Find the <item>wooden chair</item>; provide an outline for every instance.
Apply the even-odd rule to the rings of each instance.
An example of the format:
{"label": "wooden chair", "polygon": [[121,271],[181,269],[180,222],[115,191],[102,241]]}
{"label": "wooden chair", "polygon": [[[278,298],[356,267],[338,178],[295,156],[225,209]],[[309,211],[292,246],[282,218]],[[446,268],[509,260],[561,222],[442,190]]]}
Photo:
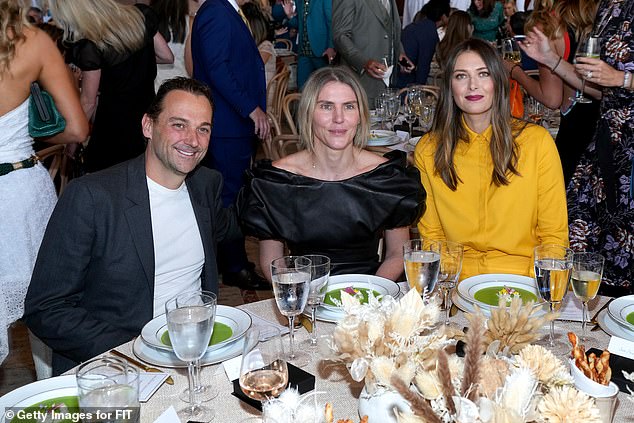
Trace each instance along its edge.
{"label": "wooden chair", "polygon": [[276,44],[280,44],[284,45],[283,49],[284,48],[292,52],[293,46],[292,42],[288,39],[282,38],[276,38],[274,42]]}
{"label": "wooden chair", "polygon": [[280,127],[271,114],[267,112],[268,117],[271,128],[271,132],[269,138],[263,141],[263,150],[266,158],[268,158],[273,161],[288,155],[299,150],[299,135],[295,134],[283,134],[280,129]]}
{"label": "wooden chair", "polygon": [[270,81],[267,90],[267,111],[270,112],[275,119],[279,126],[281,122],[281,116],[282,114],[281,109],[282,101],[287,92],[289,76],[290,76],[290,71],[287,65],[283,64],[281,68]]}
{"label": "wooden chair", "polygon": [[294,115],[296,111],[301,95],[300,93],[292,93],[285,96],[282,102],[282,111],[284,119],[286,124],[290,130],[291,134],[299,134],[295,122]]}
{"label": "wooden chair", "polygon": [[[37,157],[48,170],[50,175],[56,186],[58,196],[60,196],[68,182],[68,159],[64,153],[65,146],[61,144],[53,145],[36,152]],[[56,180],[59,174],[59,181]]]}

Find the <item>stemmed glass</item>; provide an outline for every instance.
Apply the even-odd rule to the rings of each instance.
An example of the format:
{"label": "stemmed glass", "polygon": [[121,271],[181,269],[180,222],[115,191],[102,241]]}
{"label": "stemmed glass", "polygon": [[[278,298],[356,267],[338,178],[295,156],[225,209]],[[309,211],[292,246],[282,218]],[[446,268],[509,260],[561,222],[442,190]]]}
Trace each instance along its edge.
{"label": "stemmed glass", "polygon": [[[575,54],[575,60],[580,57],[596,58],[600,57],[600,41],[598,37],[594,36],[591,36],[586,39],[580,42]],[[585,75],[581,75],[582,84],[581,86],[581,90],[577,92],[575,96],[569,99],[579,103],[591,103],[592,100],[589,99],[584,96],[585,86]]]}
{"label": "stemmed glass", "polygon": [[412,125],[416,119],[416,115],[415,111],[413,107],[409,102],[406,102],[401,105],[401,112],[403,115],[406,122],[408,123],[409,127],[409,131],[410,137],[412,137],[413,133]]}
{"label": "stemmed glass", "polygon": [[389,92],[384,93],[385,110],[385,114],[389,124],[391,125],[391,129],[394,130],[394,121],[398,115],[399,109],[399,98],[396,94]]}
{"label": "stemmed glass", "polygon": [[441,249],[439,241],[431,240],[425,238],[408,240],[403,246],[404,252],[404,263],[407,280],[410,287],[417,290],[424,300],[433,292],[438,279],[440,267],[440,253]]}
{"label": "stemmed glass", "polygon": [[443,303],[445,306],[445,324],[449,325],[449,317],[451,306],[451,299],[449,293],[455,286],[459,277],[462,267],[464,248],[462,244],[450,241],[440,241],[440,267],[438,279],[438,284],[441,290],[443,297]]}
{"label": "stemmed glass", "polygon": [[[207,384],[202,384],[201,379],[201,374],[202,368],[201,363],[201,359],[197,359],[194,364],[195,368],[194,377],[194,388],[197,400],[201,402],[206,402],[215,398],[219,392],[214,386]],[[177,303],[184,305],[192,302],[197,303],[199,298],[199,294],[203,294],[212,296],[216,296],[211,291],[201,291],[192,292],[190,295],[184,294],[179,295],[176,299]],[[185,402],[189,402],[190,396],[189,388],[187,388],[180,394],[179,398]]]}
{"label": "stemmed glass", "polygon": [[[554,312],[559,306],[567,292],[572,264],[573,252],[568,248],[558,245],[548,244],[534,247],[534,265],[535,277],[538,293],[542,299],[549,302],[550,306],[550,311]],[[554,338],[554,320],[551,320],[548,344],[551,348],[567,345],[559,341],[556,342]]]}
{"label": "stemmed glass", "polygon": [[502,43],[502,51],[503,59],[512,62],[516,64],[521,64],[521,54],[520,49],[516,41],[512,38],[505,38]]}
{"label": "stemmed glass", "polygon": [[316,348],[318,343],[316,317],[316,311],[323,301],[326,293],[328,289],[328,285],[330,273],[330,260],[327,256],[319,255],[305,255],[311,262],[311,272],[310,291],[308,297],[307,304],[310,308],[311,312],[310,316],[312,329],[309,340],[304,343],[309,348]]}
{"label": "stemmed glass", "polygon": [[294,321],[296,316],[302,313],[306,305],[310,291],[311,271],[311,260],[303,256],[285,256],[272,261],[271,268],[272,284],[276,302],[278,308],[281,313],[288,318],[289,322],[290,340],[290,346],[287,361],[291,361],[300,367],[306,365],[310,361],[310,357],[304,352],[300,351],[294,351]]}
{"label": "stemmed glass", "polygon": [[181,421],[211,421],[214,417],[214,412],[209,408],[201,405],[196,398],[196,391],[194,387],[194,362],[199,359],[205,354],[213,329],[215,319],[217,299],[214,294],[205,294],[198,293],[186,293],[171,299],[165,304],[168,329],[173,350],[178,358],[188,363],[188,377],[190,398],[188,406],[178,411]]}
{"label": "stemmed glass", "polygon": [[422,132],[428,132],[431,128],[433,123],[434,113],[434,106],[432,101],[425,99],[424,103],[416,110],[418,110],[417,114],[418,114],[419,122]]}
{"label": "stemmed glass", "polygon": [[[424,94],[418,89],[413,88],[408,90],[407,98],[407,102],[411,107],[416,117],[420,117],[422,113],[422,108],[424,104]],[[419,130],[424,130],[420,125],[420,118],[419,120],[419,126],[413,128]]]}
{"label": "stemmed glass", "polygon": [[574,294],[582,303],[582,335],[581,340],[586,342],[586,323],[588,319],[588,301],[595,298],[601,283],[604,264],[604,258],[601,254],[581,252],[583,253],[574,253],[572,264],[572,268],[571,283]]}
{"label": "stemmed glass", "polygon": [[386,109],[385,104],[383,97],[380,95],[375,98],[375,111],[377,118],[379,121],[379,129],[384,129],[384,125],[385,113]]}
{"label": "stemmed glass", "polygon": [[272,330],[274,334],[265,340],[260,340],[260,330],[256,327],[252,327],[246,332],[241,362],[239,384],[244,394],[253,399],[263,401],[276,397],[285,390],[288,384],[288,370],[280,334],[277,328],[267,328],[267,331]]}

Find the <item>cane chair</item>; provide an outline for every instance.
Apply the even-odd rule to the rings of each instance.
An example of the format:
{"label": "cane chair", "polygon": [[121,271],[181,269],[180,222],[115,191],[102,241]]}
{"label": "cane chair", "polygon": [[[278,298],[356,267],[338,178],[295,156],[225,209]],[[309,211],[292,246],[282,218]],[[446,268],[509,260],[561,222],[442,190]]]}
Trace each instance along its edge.
{"label": "cane chair", "polygon": [[398,96],[400,97],[405,94],[404,99],[405,104],[408,102],[407,95],[408,90],[414,88],[418,89],[423,92],[426,96],[430,96],[434,98],[434,102],[437,103],[439,98],[440,92],[440,88],[436,86],[430,85],[414,85],[407,87],[403,88],[398,91]]}
{"label": "cane chair", "polygon": [[[283,100],[282,105],[282,111],[284,119],[284,123],[288,126],[291,134],[298,134],[297,125],[296,127],[294,116],[297,109],[297,106],[301,97],[301,93],[292,93],[286,95]],[[285,127],[281,124],[281,128]]]}
{"label": "cane chair", "polygon": [[[58,144],[39,150],[36,154],[40,161],[48,170],[50,175],[56,186],[57,194],[60,196],[68,182],[68,160],[64,153],[65,145]],[[59,182],[55,179],[59,176]]]}
{"label": "cane chair", "polygon": [[290,74],[290,70],[286,64],[283,64],[273,78],[270,81],[267,88],[267,111],[271,113],[279,125],[281,122],[282,111],[281,113],[282,101],[287,92]]}

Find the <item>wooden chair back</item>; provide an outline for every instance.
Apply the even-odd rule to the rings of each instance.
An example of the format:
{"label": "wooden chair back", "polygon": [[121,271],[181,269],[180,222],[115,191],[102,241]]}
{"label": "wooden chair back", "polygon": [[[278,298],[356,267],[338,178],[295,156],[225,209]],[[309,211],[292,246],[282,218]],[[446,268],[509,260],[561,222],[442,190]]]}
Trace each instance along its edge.
{"label": "wooden chair back", "polygon": [[[40,161],[48,170],[50,175],[56,186],[58,196],[60,196],[68,182],[68,158],[64,155],[65,146],[61,144],[56,144],[38,151],[36,154]],[[55,179],[59,176],[58,180]]]}
{"label": "wooden chair back", "polygon": [[297,126],[296,126],[294,117],[297,109],[297,106],[301,97],[301,93],[292,93],[285,96],[282,102],[282,112],[285,122],[289,129],[291,134],[298,134]]}
{"label": "wooden chair back", "polygon": [[404,101],[406,104],[408,100],[406,95],[408,90],[412,88],[416,88],[423,92],[427,96],[432,96],[437,104],[440,93],[440,88],[436,86],[430,85],[424,85],[415,85],[408,87],[403,88],[398,91],[399,97],[404,96]]}
{"label": "wooden chair back", "polygon": [[281,122],[281,107],[283,99],[287,92],[288,86],[288,82],[290,75],[290,71],[287,65],[283,64],[281,68],[270,81],[267,90],[267,112],[271,112],[279,125]]}

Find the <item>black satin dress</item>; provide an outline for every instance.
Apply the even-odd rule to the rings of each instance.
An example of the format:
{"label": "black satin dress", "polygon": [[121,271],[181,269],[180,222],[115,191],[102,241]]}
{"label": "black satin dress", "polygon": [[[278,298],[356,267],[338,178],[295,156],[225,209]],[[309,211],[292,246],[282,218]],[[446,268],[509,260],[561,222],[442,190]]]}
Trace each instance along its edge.
{"label": "black satin dress", "polygon": [[411,225],[418,220],[424,211],[426,195],[417,168],[406,166],[406,154],[397,150],[384,155],[389,160],[370,171],[342,181],[324,181],[292,173],[272,166],[270,160],[259,161],[248,174],[248,179],[238,198],[238,212],[245,235],[250,235],[262,239],[273,239],[285,242],[293,255],[320,254],[328,256],[331,260],[331,275],[352,273],[375,274],[379,266],[378,244],[385,230]]}

